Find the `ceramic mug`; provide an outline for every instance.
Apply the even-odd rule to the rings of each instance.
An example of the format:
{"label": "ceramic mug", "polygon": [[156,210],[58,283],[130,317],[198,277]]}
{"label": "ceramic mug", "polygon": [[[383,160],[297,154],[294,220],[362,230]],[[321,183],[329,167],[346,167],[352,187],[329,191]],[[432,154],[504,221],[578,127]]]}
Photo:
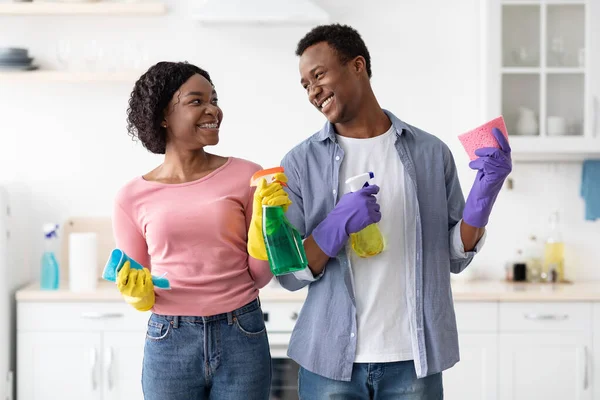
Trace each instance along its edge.
{"label": "ceramic mug", "polygon": [[560,136],[568,134],[567,130],[566,121],[564,117],[554,116],[549,116],[547,119],[547,128],[546,128],[548,136]]}

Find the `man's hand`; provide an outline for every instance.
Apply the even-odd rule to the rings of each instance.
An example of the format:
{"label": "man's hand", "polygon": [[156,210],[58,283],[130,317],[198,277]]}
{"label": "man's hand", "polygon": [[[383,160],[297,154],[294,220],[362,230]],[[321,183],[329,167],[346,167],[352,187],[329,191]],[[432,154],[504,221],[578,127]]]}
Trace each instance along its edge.
{"label": "man's hand", "polygon": [[500,145],[500,149],[491,147],[482,148],[475,151],[478,158],[470,162],[470,168],[478,170],[474,183],[468,196],[463,214],[463,220],[468,224],[474,227],[480,228],[487,225],[492,208],[506,178],[512,170],[511,148],[506,138],[498,128],[493,128],[492,133]]}

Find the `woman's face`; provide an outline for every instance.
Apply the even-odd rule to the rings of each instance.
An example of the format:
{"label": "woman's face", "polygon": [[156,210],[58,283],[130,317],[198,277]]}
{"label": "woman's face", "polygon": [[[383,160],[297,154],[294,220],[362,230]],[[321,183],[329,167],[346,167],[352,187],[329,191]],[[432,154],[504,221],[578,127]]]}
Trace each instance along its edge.
{"label": "woman's face", "polygon": [[219,129],[223,116],[222,112],[217,103],[217,95],[211,83],[204,77],[199,74],[194,74],[175,93],[165,111],[163,125],[167,130],[167,146],[174,145],[182,149],[193,150],[217,144],[219,140]]}

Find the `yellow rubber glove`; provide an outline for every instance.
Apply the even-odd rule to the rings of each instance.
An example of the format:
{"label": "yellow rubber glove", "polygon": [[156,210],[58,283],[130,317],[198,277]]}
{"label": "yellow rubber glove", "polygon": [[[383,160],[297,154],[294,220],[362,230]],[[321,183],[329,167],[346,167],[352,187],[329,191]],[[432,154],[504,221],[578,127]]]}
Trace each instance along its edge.
{"label": "yellow rubber glove", "polygon": [[140,311],[147,311],[151,309],[155,302],[154,286],[152,280],[151,272],[146,268],[140,269],[130,269],[130,261],[126,261],[117,276],[117,286],[127,303],[131,305],[136,309]]}
{"label": "yellow rubber glove", "polygon": [[247,246],[248,252],[253,258],[261,260],[268,260],[264,239],[262,233],[262,205],[280,206],[286,211],[291,202],[287,194],[283,189],[283,184],[287,183],[287,178],[284,173],[277,173],[274,177],[274,182],[267,184],[264,178],[260,180],[254,194],[253,209],[253,213],[249,229]]}

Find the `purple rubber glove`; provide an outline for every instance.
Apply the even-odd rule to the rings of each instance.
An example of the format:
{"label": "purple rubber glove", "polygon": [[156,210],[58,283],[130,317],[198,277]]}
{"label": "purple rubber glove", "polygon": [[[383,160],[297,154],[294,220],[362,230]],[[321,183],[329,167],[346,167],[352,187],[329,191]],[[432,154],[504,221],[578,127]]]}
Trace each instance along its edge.
{"label": "purple rubber glove", "polygon": [[370,185],[355,192],[351,192],[343,195],[336,206],[318,226],[313,230],[312,235],[316,243],[321,249],[325,253],[330,257],[335,257],[346,243],[350,234],[358,232],[368,226],[381,220],[380,206],[377,204],[375,195],[380,191],[378,185]]}
{"label": "purple rubber glove", "polygon": [[500,145],[500,149],[489,147],[478,149],[474,153],[479,157],[469,163],[470,168],[478,170],[474,183],[468,196],[463,214],[463,220],[469,225],[480,228],[487,225],[492,208],[506,178],[510,173],[512,169],[511,150],[509,143],[499,129],[493,128],[492,133]]}

